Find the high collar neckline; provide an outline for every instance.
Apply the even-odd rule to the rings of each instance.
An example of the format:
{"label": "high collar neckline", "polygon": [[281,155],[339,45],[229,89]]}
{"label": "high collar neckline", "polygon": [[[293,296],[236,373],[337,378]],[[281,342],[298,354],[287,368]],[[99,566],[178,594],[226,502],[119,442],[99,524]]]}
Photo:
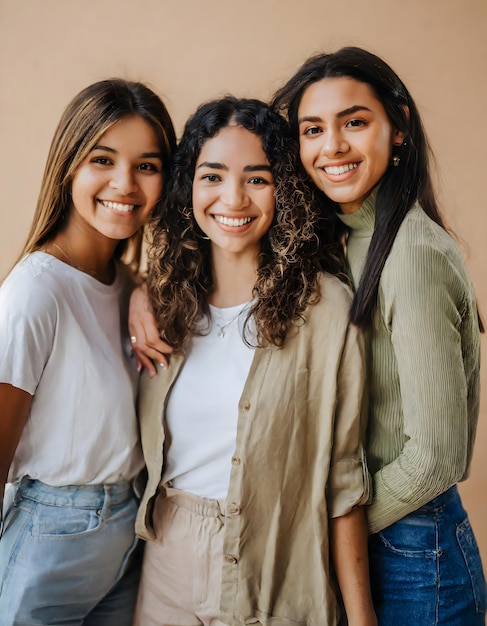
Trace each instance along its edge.
{"label": "high collar neckline", "polygon": [[337,217],[347,226],[352,230],[367,232],[372,234],[375,226],[375,208],[378,189],[377,186],[364,201],[361,206],[356,212],[349,214],[337,213]]}

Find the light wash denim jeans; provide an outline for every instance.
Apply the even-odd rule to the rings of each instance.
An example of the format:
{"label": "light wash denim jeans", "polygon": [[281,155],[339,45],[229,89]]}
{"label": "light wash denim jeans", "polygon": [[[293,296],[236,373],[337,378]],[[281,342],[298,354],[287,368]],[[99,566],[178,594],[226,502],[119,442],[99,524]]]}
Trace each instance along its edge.
{"label": "light wash denim jeans", "polygon": [[51,487],[39,481],[24,479],[15,489],[12,502],[5,510],[3,534],[0,540],[0,626],[54,625],[71,626],[131,626],[140,572],[140,546],[134,534],[134,522],[139,500],[128,482],[112,485]]}
{"label": "light wash denim jeans", "polygon": [[485,622],[486,598],[486,585],[477,544],[466,513],[462,505],[457,487],[453,487],[413,513],[405,517],[379,533],[370,536],[369,544],[371,583],[375,606],[380,626],[483,626]]}

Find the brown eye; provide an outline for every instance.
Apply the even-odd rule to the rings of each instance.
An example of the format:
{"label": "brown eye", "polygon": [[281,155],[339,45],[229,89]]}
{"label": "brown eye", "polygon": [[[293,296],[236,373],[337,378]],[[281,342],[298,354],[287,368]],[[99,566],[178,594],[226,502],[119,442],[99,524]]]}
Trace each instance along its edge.
{"label": "brown eye", "polygon": [[94,163],[102,165],[109,165],[112,163],[110,159],[106,157],[97,157],[92,160],[93,164]]}
{"label": "brown eye", "polygon": [[316,126],[311,126],[313,127],[308,127],[304,132],[303,134],[306,135],[313,135],[318,134],[321,132],[322,132],[320,128]]}
{"label": "brown eye", "polygon": [[361,119],[354,119],[347,122],[346,127],[359,127],[364,126],[368,123],[365,120]]}

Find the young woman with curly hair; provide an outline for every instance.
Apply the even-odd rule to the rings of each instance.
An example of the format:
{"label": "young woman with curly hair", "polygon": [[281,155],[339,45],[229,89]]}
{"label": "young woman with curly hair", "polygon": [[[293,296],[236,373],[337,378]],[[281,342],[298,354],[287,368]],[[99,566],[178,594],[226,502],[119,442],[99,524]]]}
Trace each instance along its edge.
{"label": "young woman with curly hair", "polygon": [[261,101],[228,97],[202,105],[189,120],[174,160],[163,207],[153,222],[149,261],[148,291],[162,338],[174,348],[168,367],[161,367],[155,379],[145,370],[140,380],[139,413],[148,481],[137,519],[137,533],[147,541],[136,623],[141,626],[169,624],[282,624],[337,625],[341,619],[338,598],[341,591],[349,625],[376,625],[368,583],[367,534],[363,506],[370,496],[362,446],[364,394],[363,344],[360,333],[347,322],[351,293],[339,278],[344,268],[340,247],[326,244],[320,211],[296,164],[297,149],[285,121]]}

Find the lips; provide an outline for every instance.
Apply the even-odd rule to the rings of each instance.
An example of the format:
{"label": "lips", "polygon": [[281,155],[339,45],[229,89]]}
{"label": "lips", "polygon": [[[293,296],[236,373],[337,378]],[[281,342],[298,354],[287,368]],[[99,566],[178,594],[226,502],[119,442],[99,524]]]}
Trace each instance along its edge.
{"label": "lips", "polygon": [[97,200],[106,208],[121,213],[128,213],[133,211],[139,205],[115,202],[104,200]]}
{"label": "lips", "polygon": [[341,175],[353,170],[357,168],[359,164],[357,161],[352,163],[348,163],[340,165],[326,166],[322,167],[323,171],[327,174],[334,175]]}
{"label": "lips", "polygon": [[222,215],[213,215],[214,219],[219,223],[226,226],[235,227],[243,226],[251,222],[253,218],[252,217],[232,218],[227,217]]}

